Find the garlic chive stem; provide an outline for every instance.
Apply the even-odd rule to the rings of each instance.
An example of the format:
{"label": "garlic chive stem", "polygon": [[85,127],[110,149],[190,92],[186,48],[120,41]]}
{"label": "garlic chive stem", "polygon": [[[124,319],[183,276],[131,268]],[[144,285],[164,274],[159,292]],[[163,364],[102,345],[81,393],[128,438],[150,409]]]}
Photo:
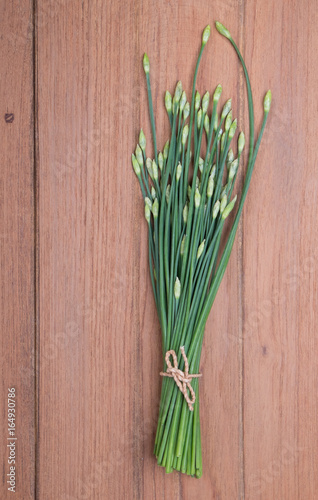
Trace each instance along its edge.
{"label": "garlic chive stem", "polygon": [[146,71],[146,79],[147,85],[148,99],[149,107],[150,119],[152,131],[154,150],[155,160],[158,166],[157,150],[156,135],[155,121],[154,120],[153,105],[151,89],[149,73],[149,69],[147,73]]}

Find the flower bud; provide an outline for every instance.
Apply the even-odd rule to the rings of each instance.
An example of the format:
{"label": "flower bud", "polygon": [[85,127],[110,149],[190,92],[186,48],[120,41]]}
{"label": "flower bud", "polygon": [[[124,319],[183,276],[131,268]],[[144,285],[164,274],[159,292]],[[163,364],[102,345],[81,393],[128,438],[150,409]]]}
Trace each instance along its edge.
{"label": "flower bud", "polygon": [[197,255],[197,259],[199,259],[203,252],[205,244],[205,238],[201,243],[198,248]]}
{"label": "flower bud", "polygon": [[195,208],[199,208],[201,200],[201,196],[199,191],[198,188],[196,188],[195,193],[194,199],[195,203]]}
{"label": "flower bud", "polygon": [[148,223],[149,225],[150,221],[151,214],[149,206],[146,203],[145,205],[145,216],[146,220]]}
{"label": "flower bud", "polygon": [[177,81],[179,82],[177,83],[174,96],[176,104],[177,102],[178,104],[181,98],[182,92],[182,85],[181,81]]}
{"label": "flower bud", "polygon": [[165,144],[163,152],[164,159],[166,160],[168,158],[169,148],[170,143],[169,140],[165,143]]}
{"label": "flower bud", "polygon": [[141,148],[138,143],[136,147],[135,154],[136,158],[140,166],[143,166],[143,157]]}
{"label": "flower bud", "polygon": [[207,25],[203,32],[202,39],[202,45],[204,46],[207,42],[210,36],[211,30],[210,25]]}
{"label": "flower bud", "polygon": [[163,168],[163,157],[162,152],[159,152],[158,157],[158,165],[161,172]]}
{"label": "flower bud", "polygon": [[228,131],[232,123],[232,110],[230,110],[226,117],[224,127],[225,131]]}
{"label": "flower bud", "polygon": [[213,219],[215,219],[217,216],[219,212],[220,208],[220,202],[221,201],[217,200],[214,205],[213,209],[212,214]]}
{"label": "flower bud", "polygon": [[206,113],[208,108],[210,95],[208,91],[204,94],[204,95],[202,99],[202,112],[205,113]]}
{"label": "flower bud", "polygon": [[176,179],[178,182],[181,176],[182,170],[182,166],[180,161],[177,166],[176,173]]}
{"label": "flower bud", "polygon": [[154,200],[156,196],[156,191],[154,187],[152,185],[151,190],[151,195]]}
{"label": "flower bud", "polygon": [[166,188],[165,198],[168,205],[169,201],[170,195],[171,186],[169,183]]}
{"label": "flower bud", "polygon": [[158,217],[159,207],[158,199],[156,197],[154,201],[153,200],[152,208],[152,212],[155,219]]}
{"label": "flower bud", "polygon": [[182,136],[181,140],[183,147],[186,143],[187,139],[188,136],[189,128],[188,124],[186,124],[183,129],[182,132]]}
{"label": "flower bud", "polygon": [[230,140],[234,137],[237,127],[237,119],[235,119],[232,123],[230,127],[228,136]]}
{"label": "flower bud", "polygon": [[214,93],[213,95],[213,99],[214,103],[218,103],[219,100],[222,92],[222,86],[219,84],[216,88]]}
{"label": "flower bud", "polygon": [[132,164],[134,171],[137,176],[138,177],[139,177],[141,173],[140,166],[134,154],[132,154]]}
{"label": "flower bud", "polygon": [[225,103],[223,107],[223,109],[221,115],[221,119],[223,120],[227,115],[231,109],[232,102],[231,99],[228,99]]}
{"label": "flower bud", "polygon": [[241,131],[238,138],[238,155],[242,155],[241,154],[244,148],[245,144],[245,136],[243,131]]}
{"label": "flower bud", "polygon": [[186,95],[185,91],[183,91],[180,99],[180,111],[182,114],[185,105],[187,101],[186,96]]}
{"label": "flower bud", "polygon": [[267,114],[269,112],[271,105],[272,96],[271,89],[270,91],[269,89],[264,98],[264,112]]}
{"label": "flower bud", "polygon": [[229,39],[231,39],[231,36],[229,32],[221,23],[217,21],[216,24],[216,28],[220,34],[224,36]]}
{"label": "flower bud", "polygon": [[183,113],[184,120],[186,120],[188,117],[190,113],[190,105],[188,101],[185,105]]}
{"label": "flower bud", "polygon": [[201,98],[199,93],[200,92],[196,91],[195,96],[195,101],[194,106],[196,111],[198,111],[198,110],[200,106],[200,102]]}
{"label": "flower bud", "polygon": [[210,175],[214,180],[216,173],[216,166],[215,163],[212,167]]}
{"label": "flower bud", "polygon": [[169,91],[167,90],[165,94],[165,106],[168,113],[170,113],[172,109],[172,97]]}
{"label": "flower bud", "polygon": [[226,160],[227,168],[229,169],[231,164],[234,159],[234,154],[232,149],[233,148],[229,149],[227,157],[227,162]]}
{"label": "flower bud", "polygon": [[145,197],[145,204],[148,205],[148,206],[151,211],[152,207],[152,202],[149,197]]}
{"label": "flower bud", "polygon": [[153,179],[152,161],[150,158],[149,158],[147,158],[146,161],[146,166],[149,176]]}
{"label": "flower bud", "polygon": [[184,223],[186,223],[188,218],[188,207],[187,203],[184,207],[183,212],[183,219]]}
{"label": "flower bud", "polygon": [[142,150],[145,151],[146,145],[146,140],[145,135],[142,129],[140,130],[139,139],[139,144]]}
{"label": "flower bud", "polygon": [[222,214],[227,204],[227,195],[224,193],[221,199],[220,204],[220,213]]}
{"label": "flower bud", "polygon": [[235,159],[231,164],[229,170],[228,180],[231,181],[232,181],[237,171],[238,167],[238,159]]}
{"label": "flower bud", "polygon": [[202,115],[202,109],[200,108],[197,115],[197,127],[199,128],[201,127]]}
{"label": "flower bud", "polygon": [[204,162],[203,158],[199,157],[198,164],[199,171],[202,173],[203,171]]}
{"label": "flower bud", "polygon": [[180,298],[181,292],[181,284],[179,278],[177,277],[175,281],[174,288],[174,295],[176,300],[178,300]]}
{"label": "flower bud", "polygon": [[148,74],[150,69],[149,59],[146,53],[145,53],[143,57],[143,67],[146,74]]}
{"label": "flower bud", "polygon": [[152,168],[153,178],[154,180],[158,180],[158,167],[154,159],[152,162]]}
{"label": "flower bud", "polygon": [[227,217],[234,207],[235,203],[236,203],[237,195],[236,195],[231,202],[227,205],[222,214],[222,218],[223,220]]}
{"label": "flower bud", "polygon": [[214,188],[214,180],[211,174],[210,174],[208,182],[207,191],[207,198],[211,198],[213,194]]}
{"label": "flower bud", "polygon": [[209,118],[207,114],[206,113],[204,120],[204,128],[207,135],[209,134],[210,126]]}

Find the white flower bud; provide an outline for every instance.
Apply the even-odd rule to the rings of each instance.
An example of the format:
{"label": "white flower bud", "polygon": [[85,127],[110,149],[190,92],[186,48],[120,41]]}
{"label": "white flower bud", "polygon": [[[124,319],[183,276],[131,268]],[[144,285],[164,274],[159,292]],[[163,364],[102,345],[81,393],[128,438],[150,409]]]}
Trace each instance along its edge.
{"label": "white flower bud", "polygon": [[195,208],[199,208],[201,200],[201,196],[199,191],[197,187],[196,189],[194,198],[195,204]]}
{"label": "white flower bud", "polygon": [[141,173],[140,166],[134,154],[132,154],[132,164],[134,171],[137,176],[138,177],[139,177]]}
{"label": "white flower bud", "polygon": [[221,201],[217,200],[214,205],[213,209],[212,214],[213,219],[215,219],[217,216],[219,212],[220,208],[220,202]]}
{"label": "white flower bud", "polygon": [[222,214],[227,204],[227,195],[224,193],[221,199],[220,204],[220,213]]}
{"label": "white flower bud", "polygon": [[177,166],[176,173],[176,179],[178,182],[181,176],[182,170],[182,166],[180,161]]}
{"label": "white flower bud", "polygon": [[203,252],[205,244],[205,238],[201,243],[198,248],[197,255],[197,259],[199,259]]}
{"label": "white flower bud", "polygon": [[181,284],[179,278],[177,277],[175,281],[174,288],[174,295],[176,300],[178,300],[180,298],[181,292]]}
{"label": "white flower bud", "polygon": [[145,151],[146,145],[146,140],[145,135],[142,129],[140,130],[139,139],[139,144],[142,150]]}
{"label": "white flower bud", "polygon": [[152,212],[155,219],[158,217],[159,207],[158,199],[156,197],[152,205]]}

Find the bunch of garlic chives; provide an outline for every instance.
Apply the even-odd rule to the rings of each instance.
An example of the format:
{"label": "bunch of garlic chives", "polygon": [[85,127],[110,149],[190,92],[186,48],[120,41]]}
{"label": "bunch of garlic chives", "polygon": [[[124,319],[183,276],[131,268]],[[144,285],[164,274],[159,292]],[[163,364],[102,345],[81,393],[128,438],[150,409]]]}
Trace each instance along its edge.
{"label": "bunch of garlic chives", "polygon": [[[237,197],[231,199],[245,140],[243,132],[239,133],[236,159],[230,146],[237,128],[237,121],[232,117],[231,99],[225,103],[219,121],[217,108],[222,89],[219,84],[213,95],[212,113],[210,118],[208,112],[210,97],[208,91],[202,98],[196,90],[196,78],[203,49],[210,36],[210,26],[204,30],[193,82],[191,106],[187,101],[181,82],[177,83],[173,98],[167,90],[165,97],[165,104],[171,127],[171,137],[161,153],[157,151],[156,134],[149,73],[150,69],[148,56],[144,54],[143,65],[146,76],[150,117],[154,148],[154,160],[145,157],[146,140],[142,130],[132,161],[134,170],[138,178],[145,203],[145,215],[149,230],[149,253],[150,275],[163,336],[163,355],[172,348],[177,354],[179,368],[183,369],[183,360],[180,354],[180,346],[184,345],[190,366],[190,373],[198,373],[205,323],[227,265],[270,106],[271,98],[270,90],[266,95],[264,102],[264,119],[258,139],[254,145],[254,115],[251,88],[245,64],[239,51],[228,31],[220,23],[216,23],[217,30],[231,41],[242,64],[246,79],[248,96],[250,135],[248,164],[241,198],[233,224],[220,259],[218,257],[224,221],[234,207]],[[189,411],[182,394],[172,379],[163,379],[159,419],[155,445],[155,452],[159,464],[165,466],[168,473],[175,469],[199,477],[202,473],[201,440],[200,433],[198,379],[192,379],[192,385],[197,396],[193,412]],[[204,158],[199,157],[204,133],[206,137],[206,153]],[[193,155],[190,149],[193,134],[194,144]]]}

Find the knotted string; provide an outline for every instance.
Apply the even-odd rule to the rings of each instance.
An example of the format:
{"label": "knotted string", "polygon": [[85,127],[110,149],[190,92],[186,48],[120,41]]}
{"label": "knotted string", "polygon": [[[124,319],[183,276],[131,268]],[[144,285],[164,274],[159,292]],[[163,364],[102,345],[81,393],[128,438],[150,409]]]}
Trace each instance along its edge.
{"label": "knotted string", "polygon": [[[178,368],[178,363],[176,354],[174,350],[170,350],[166,352],[165,359],[167,366],[167,372],[160,372],[160,376],[165,376],[173,378],[184,397],[188,405],[190,411],[193,411],[193,406],[195,402],[195,392],[191,385],[192,378],[197,378],[202,376],[202,374],[189,374],[189,366],[187,357],[185,352],[183,345],[180,349],[184,360],[185,366],[185,370],[184,372]],[[170,355],[172,356],[174,365],[173,367],[170,361]],[[189,396],[187,389],[189,389],[190,394],[191,398]]]}

